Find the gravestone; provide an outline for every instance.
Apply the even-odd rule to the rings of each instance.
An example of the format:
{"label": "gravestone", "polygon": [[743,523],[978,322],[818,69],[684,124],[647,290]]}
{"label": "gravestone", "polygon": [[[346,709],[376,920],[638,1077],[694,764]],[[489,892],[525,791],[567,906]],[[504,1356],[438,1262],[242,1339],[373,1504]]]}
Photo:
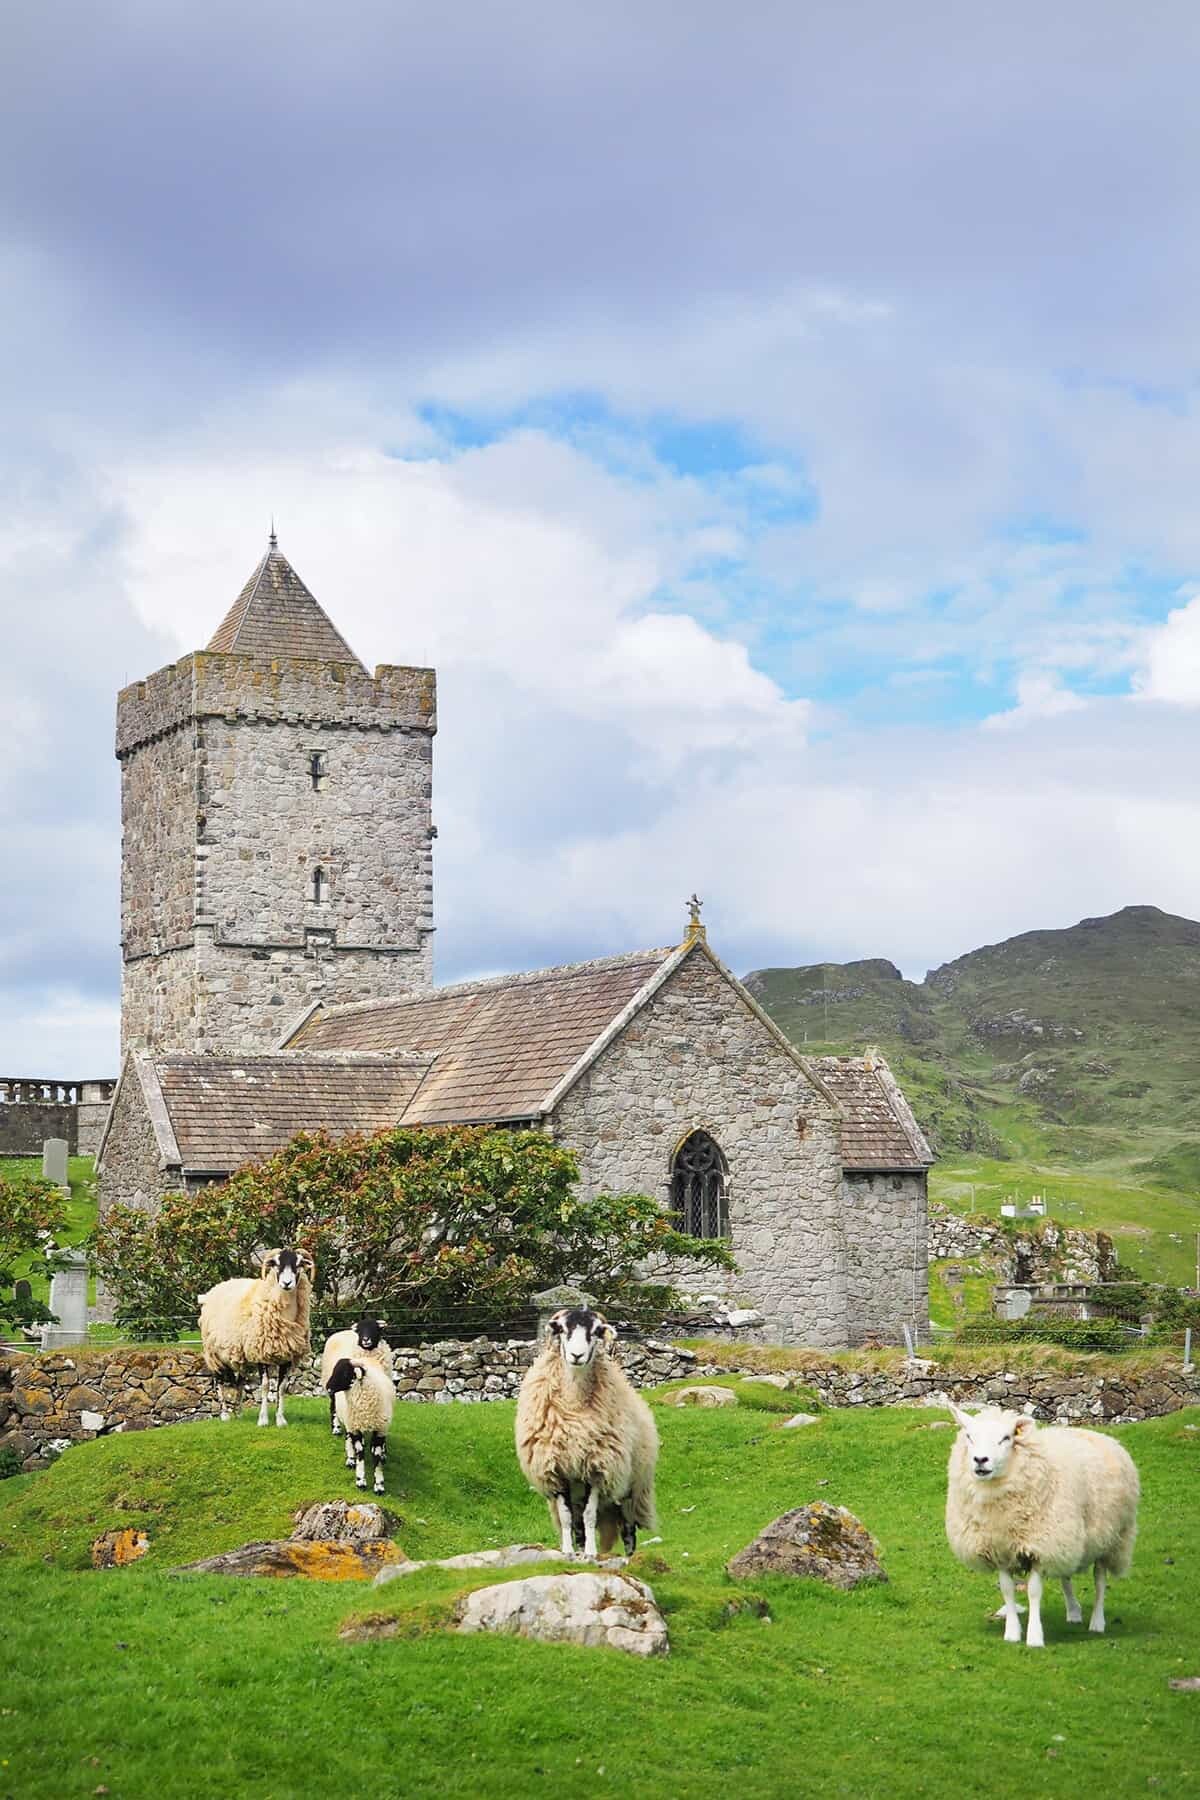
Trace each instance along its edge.
{"label": "gravestone", "polygon": [[62,1190],[69,1191],[68,1170],[68,1144],[66,1139],[58,1138],[51,1138],[44,1141],[42,1159],[42,1172],[44,1179],[51,1181]]}
{"label": "gravestone", "polygon": [[42,1328],[42,1351],[48,1351],[87,1342],[87,1311],[88,1263],[86,1253],[78,1250],[66,1250],[57,1253],[61,1266],[52,1278],[48,1306],[57,1323]]}
{"label": "gravestone", "polygon": [[30,1302],[32,1298],[32,1290],[30,1282],[25,1278],[17,1279],[14,1285],[14,1300],[17,1304]]}

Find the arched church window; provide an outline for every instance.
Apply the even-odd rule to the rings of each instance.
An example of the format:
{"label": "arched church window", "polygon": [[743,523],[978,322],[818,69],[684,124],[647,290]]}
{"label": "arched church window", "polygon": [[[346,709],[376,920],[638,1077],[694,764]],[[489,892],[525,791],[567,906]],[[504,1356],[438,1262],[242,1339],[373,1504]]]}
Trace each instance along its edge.
{"label": "arched church window", "polygon": [[313,870],[311,878],[311,898],[314,903],[320,905],[326,904],[329,899],[329,881],[326,871],[322,866],[318,865]]}
{"label": "arched church window", "polygon": [[712,1238],[729,1237],[728,1202],[728,1171],[724,1156],[715,1140],[704,1130],[695,1130],[686,1137],[675,1152],[671,1172],[671,1207],[679,1229],[693,1236]]}

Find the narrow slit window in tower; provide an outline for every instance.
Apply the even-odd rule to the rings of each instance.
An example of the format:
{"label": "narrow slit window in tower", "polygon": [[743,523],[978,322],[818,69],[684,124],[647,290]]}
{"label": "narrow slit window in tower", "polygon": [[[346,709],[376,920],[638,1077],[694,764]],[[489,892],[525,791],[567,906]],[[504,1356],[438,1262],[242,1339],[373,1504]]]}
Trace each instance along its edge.
{"label": "narrow slit window in tower", "polygon": [[323,751],[311,751],[309,755],[309,776],[313,791],[321,791],[326,787],[328,774],[327,763],[327,754]]}
{"label": "narrow slit window in tower", "polygon": [[323,866],[318,865],[313,870],[311,878],[311,901],[318,905],[324,905],[328,903],[330,886],[327,874]]}

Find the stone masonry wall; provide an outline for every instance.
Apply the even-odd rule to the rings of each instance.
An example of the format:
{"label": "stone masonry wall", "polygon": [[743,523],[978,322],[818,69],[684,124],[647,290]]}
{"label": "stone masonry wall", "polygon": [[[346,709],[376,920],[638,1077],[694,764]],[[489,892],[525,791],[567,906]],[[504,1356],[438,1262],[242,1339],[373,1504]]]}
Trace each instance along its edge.
{"label": "stone masonry wall", "polygon": [[[217,1416],[219,1408],[215,1387],[198,1351],[189,1349],[141,1350],[127,1346],[104,1351],[83,1349],[36,1356],[0,1356],[0,1447],[10,1446],[28,1469],[40,1466],[48,1450],[121,1430],[138,1430]],[[530,1341],[493,1342],[483,1339],[470,1342],[451,1341],[396,1352],[395,1380],[399,1399],[406,1403],[474,1403],[515,1398],[524,1371],[532,1362],[537,1346]],[[622,1342],[621,1361],[635,1386],[651,1386],[692,1374],[696,1359],[691,1353],[662,1344]],[[311,1395],[320,1393],[318,1357],[313,1356],[297,1377],[289,1391]]]}
{"label": "stone masonry wall", "polygon": [[99,1181],[100,1212],[102,1216],[115,1204],[133,1206],[146,1211],[156,1211],[164,1195],[174,1186],[162,1168],[160,1152],[135,1067],[130,1063],[117,1093]]}
{"label": "stone masonry wall", "polygon": [[0,1156],[41,1157],[44,1143],[49,1138],[61,1138],[67,1141],[69,1155],[77,1154],[77,1108],[67,1102],[7,1102],[0,1105]]}
{"label": "stone masonry wall", "polygon": [[847,1173],[843,1174],[842,1187],[847,1243],[847,1300],[850,1342],[856,1343],[872,1333],[891,1343],[899,1341],[902,1322],[923,1328],[928,1320],[927,1179],[925,1173]]}
{"label": "stone masonry wall", "polygon": [[[425,989],[432,981],[432,736],[436,728],[436,685],[430,670],[381,667],[373,679],[343,664],[198,653],[123,691],[118,701],[117,751],[122,763],[123,1048],[241,1051],[272,1048],[284,1027],[316,998],[328,1003]],[[313,789],[309,758],[316,751],[326,758],[321,786]],[[313,900],[312,876],[319,865],[329,889],[324,900]]]}
{"label": "stone masonry wall", "polygon": [[[118,1430],[138,1430],[216,1416],[218,1409],[213,1383],[197,1351],[186,1349],[148,1350],[123,1348],[0,1357],[0,1446],[14,1450],[25,1469],[39,1468],[54,1450]],[[1185,1374],[1175,1365],[1101,1373],[1083,1361],[1069,1369],[1006,1370],[1003,1366],[964,1374],[919,1358],[896,1367],[851,1369],[839,1363],[814,1361],[797,1374],[827,1406],[941,1406],[946,1395],[963,1405],[1003,1404],[1058,1423],[1128,1423],[1200,1403],[1200,1373]],[[528,1341],[440,1343],[397,1353],[396,1383],[401,1400],[408,1403],[476,1403],[513,1398],[537,1347]],[[622,1342],[622,1361],[635,1386],[645,1386],[721,1372],[674,1346]],[[312,1358],[296,1391],[318,1393],[317,1359]]]}
{"label": "stone masonry wall", "polygon": [[692,1129],[703,1128],[717,1140],[729,1164],[732,1247],[740,1272],[732,1278],[701,1270],[694,1278],[706,1291],[730,1291],[762,1312],[773,1340],[834,1346],[847,1340],[845,1254],[840,1195],[841,1168],[836,1123],[830,1106],[702,952],[694,952],[568,1094],[553,1117],[555,1138],[578,1149],[586,1193],[638,1191],[669,1200],[671,1163],[677,1146]]}

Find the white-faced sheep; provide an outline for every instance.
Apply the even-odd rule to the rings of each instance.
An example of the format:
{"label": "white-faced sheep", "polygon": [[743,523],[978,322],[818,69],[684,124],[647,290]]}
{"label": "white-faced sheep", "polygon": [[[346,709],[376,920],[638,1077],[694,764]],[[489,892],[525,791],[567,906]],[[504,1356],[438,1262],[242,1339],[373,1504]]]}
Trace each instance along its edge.
{"label": "white-faced sheep", "polygon": [[1131,1565],[1140,1482],[1131,1458],[1119,1442],[1090,1430],[1055,1427],[1041,1429],[1024,1414],[990,1408],[972,1416],[950,1406],[960,1429],[950,1456],[945,1528],[952,1551],[968,1568],[996,1570],[1004,1602],[1005,1642],[1021,1642],[1014,1576],[1026,1575],[1029,1606],[1026,1644],[1044,1646],[1041,1610],[1044,1577],[1061,1578],[1069,1623],[1080,1623],[1082,1615],[1070,1578],[1091,1565],[1095,1574],[1095,1598],[1089,1629],[1103,1633],[1106,1577],[1125,1575]]}
{"label": "white-faced sheep", "polygon": [[395,1389],[390,1375],[369,1359],[343,1357],[336,1363],[329,1376],[327,1387],[338,1418],[346,1434],[346,1467],[354,1467],[356,1486],[365,1490],[365,1443],[371,1439],[374,1459],[374,1492],[383,1493],[387,1440],[395,1403]]}
{"label": "white-faced sheep", "polygon": [[559,1311],[550,1319],[545,1344],[523,1380],[518,1399],[515,1429],[518,1462],[530,1485],[547,1499],[552,1523],[560,1530],[562,1554],[592,1559],[612,1549],[619,1531],[627,1555],[635,1550],[637,1528],[652,1528],[655,1522],[654,1479],[659,1437],[650,1411],[608,1351],[618,1334],[597,1312],[584,1308]]}
{"label": "white-faced sheep", "polygon": [[[391,1348],[382,1337],[383,1323],[376,1318],[365,1313],[353,1327],[337,1331],[328,1337],[322,1349],[320,1379],[322,1387],[327,1389],[329,1377],[338,1361],[344,1358],[374,1361],[391,1377],[393,1370],[393,1358]],[[330,1399],[330,1421],[332,1434],[336,1437],[341,1430],[332,1393]]]}
{"label": "white-faced sheep", "polygon": [[310,1350],[309,1317],[315,1266],[308,1252],[284,1247],[266,1252],[257,1277],[225,1280],[200,1296],[200,1327],[205,1364],[216,1379],[221,1398],[221,1419],[232,1416],[223,1389],[230,1384],[235,1390],[235,1411],[240,1409],[247,1374],[261,1370],[260,1427],[269,1424],[269,1397],[274,1376],[277,1427],[286,1425],[284,1394],[287,1377]]}

